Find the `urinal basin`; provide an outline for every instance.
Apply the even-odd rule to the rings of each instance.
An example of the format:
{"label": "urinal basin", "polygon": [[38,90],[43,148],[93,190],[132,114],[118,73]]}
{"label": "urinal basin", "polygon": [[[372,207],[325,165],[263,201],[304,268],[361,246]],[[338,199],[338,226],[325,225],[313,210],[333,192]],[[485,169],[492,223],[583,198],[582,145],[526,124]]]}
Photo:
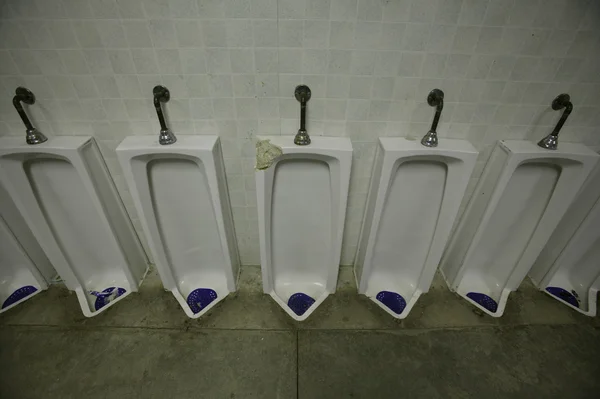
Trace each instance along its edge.
{"label": "urinal basin", "polygon": [[159,273],[166,289],[171,291],[188,316],[194,319],[201,316],[236,289],[237,278],[240,265],[220,143],[218,136],[180,136],[175,144],[159,145],[156,136],[137,136],[125,139],[116,150]]}
{"label": "urinal basin", "polygon": [[449,286],[468,301],[490,315],[500,317],[503,313],[509,294],[519,286],[597,161],[598,155],[583,145],[561,142],[557,151],[547,150],[527,141],[501,141],[495,148],[455,233],[442,260],[441,270]]}
{"label": "urinal basin", "polygon": [[478,152],[467,140],[441,140],[437,148],[425,147],[420,142],[403,138],[380,138],[355,262],[355,273],[359,293],[364,294],[395,318],[403,319],[407,316],[421,294],[428,291],[450,233],[476,161]]}
{"label": "urinal basin", "polygon": [[55,274],[54,269],[45,255],[0,181],[0,314],[39,293],[48,287],[48,283]]}
{"label": "urinal basin", "polygon": [[27,145],[21,137],[7,137],[0,140],[0,163],[6,188],[42,248],[64,281],[68,288],[75,291],[84,315],[89,317],[101,313],[137,289],[147,270],[147,259],[95,142],[92,137],[55,137],[42,144]]}
{"label": "urinal basin", "polygon": [[293,318],[300,321],[306,319],[326,298],[329,294],[335,292],[340,256],[353,146],[348,138],[314,137],[310,145],[298,146],[293,144],[293,138],[289,136],[260,137],[269,140],[271,144],[280,147],[283,152],[268,169],[256,172],[261,262],[264,292],[268,294]]}
{"label": "urinal basin", "polygon": [[529,274],[533,282],[539,289],[577,311],[588,316],[595,316],[597,307],[597,294],[600,288],[600,164],[594,170],[570,207],[534,264]]}

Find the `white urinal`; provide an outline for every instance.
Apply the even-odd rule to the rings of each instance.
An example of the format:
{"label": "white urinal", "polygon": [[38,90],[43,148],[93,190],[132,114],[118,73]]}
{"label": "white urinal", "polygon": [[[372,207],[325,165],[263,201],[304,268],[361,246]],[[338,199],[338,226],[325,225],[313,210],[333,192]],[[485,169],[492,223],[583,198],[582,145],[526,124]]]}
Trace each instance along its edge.
{"label": "white urinal", "polygon": [[561,142],[557,150],[549,150],[527,141],[501,141],[495,147],[480,179],[469,204],[442,258],[441,270],[450,288],[483,311],[497,318],[503,314],[509,293],[517,289],[597,161],[598,155],[583,145]]}
{"label": "white urinal", "polygon": [[313,137],[311,145],[299,146],[294,144],[291,136],[260,137],[280,148],[283,154],[276,158],[270,167],[256,172],[256,180],[263,287],[265,293],[269,294],[290,316],[299,321],[307,318],[325,299],[329,294],[335,292],[340,258],[352,156],[352,145],[348,138]]}
{"label": "white urinal", "polygon": [[561,302],[588,316],[596,316],[597,293],[600,289],[600,165],[598,165],[586,182],[582,190],[572,204],[531,269],[529,276],[537,287]]}
{"label": "white urinal", "polygon": [[366,295],[391,315],[402,320],[406,317],[422,293],[428,291],[450,233],[476,161],[478,152],[468,141],[442,139],[437,147],[425,147],[420,142],[403,138],[380,138],[371,181],[368,199],[355,262],[355,273],[359,293]]}
{"label": "white urinal", "polygon": [[55,271],[17,209],[0,181],[0,309],[1,313],[32,297],[48,287],[48,283],[54,277]]}
{"label": "white urinal", "polygon": [[21,137],[7,137],[0,139],[0,171],[6,188],[42,248],[68,288],[75,291],[84,315],[90,317],[100,313],[138,289],[147,269],[147,259],[119,196],[94,139],[90,137],[55,137],[42,144],[28,145]]}
{"label": "white urinal", "polygon": [[236,289],[239,266],[239,258],[228,193],[220,141],[217,136],[180,136],[174,144],[160,146],[156,136],[127,137],[117,148],[117,153],[159,273],[166,289],[171,291],[187,315],[192,318],[198,318]]}

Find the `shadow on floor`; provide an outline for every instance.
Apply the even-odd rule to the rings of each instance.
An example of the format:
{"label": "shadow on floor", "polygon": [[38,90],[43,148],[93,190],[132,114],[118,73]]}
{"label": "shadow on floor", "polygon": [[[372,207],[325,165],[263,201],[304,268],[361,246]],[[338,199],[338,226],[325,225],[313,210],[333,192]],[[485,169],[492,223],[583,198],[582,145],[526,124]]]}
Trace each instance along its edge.
{"label": "shadow on floor", "polygon": [[240,288],[200,319],[188,319],[171,294],[164,291],[156,273],[151,273],[139,291],[95,318],[84,318],[75,296],[63,287],[56,286],[0,316],[0,398],[168,398],[308,398],[535,398],[596,398],[600,388],[600,333],[598,319],[585,317],[567,308],[527,283],[511,295],[504,317],[493,318],[483,314],[448,290],[438,275],[430,292],[422,296],[410,315],[402,321],[392,318],[366,297],[357,295],[351,268],[341,267],[337,293],[330,296],[306,322],[295,322],[269,297],[262,293],[259,267],[243,267]]}

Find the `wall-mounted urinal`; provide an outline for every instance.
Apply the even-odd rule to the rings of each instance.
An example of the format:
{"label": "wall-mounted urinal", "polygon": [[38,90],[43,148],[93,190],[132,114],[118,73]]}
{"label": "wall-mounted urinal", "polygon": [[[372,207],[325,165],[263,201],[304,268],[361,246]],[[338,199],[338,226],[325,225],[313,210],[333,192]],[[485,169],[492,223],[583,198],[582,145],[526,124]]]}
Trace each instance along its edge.
{"label": "wall-mounted urinal", "polygon": [[552,236],[529,272],[529,276],[537,287],[554,298],[582,313],[589,316],[596,316],[597,295],[600,288],[600,164],[592,173],[581,191],[563,218]]}
{"label": "wall-mounted urinal", "polygon": [[468,141],[443,139],[438,145],[435,132],[443,102],[443,93],[439,90],[433,90],[428,98],[430,104],[438,107],[432,128],[422,142],[401,138],[380,138],[355,262],[355,273],[359,293],[367,296],[394,317],[401,319],[406,317],[422,293],[428,291],[449,236],[479,153]]}
{"label": "wall-mounted urinal", "polygon": [[192,318],[198,318],[236,289],[239,266],[239,259],[220,143],[218,136],[182,136],[177,139],[167,127],[159,104],[168,100],[168,90],[158,85],[155,89],[155,103],[161,125],[161,133],[157,141],[157,136],[139,136],[126,138],[117,148],[117,153],[152,253],[157,268],[165,288],[171,291],[187,315]]}
{"label": "wall-mounted urinal", "polygon": [[0,181],[0,314],[39,293],[47,288],[49,283],[56,273],[17,209]]}
{"label": "wall-mounted urinal", "polygon": [[599,156],[588,148],[580,144],[564,143],[557,147],[557,135],[567,116],[563,116],[554,132],[537,144],[526,141],[501,141],[495,147],[480,179],[470,202],[442,259],[441,270],[449,286],[471,303],[492,316],[499,317],[503,314],[508,296],[511,292],[518,288],[597,161]]}
{"label": "wall-mounted urinal", "polygon": [[257,164],[256,181],[263,291],[270,295],[290,316],[299,321],[307,318],[336,288],[351,167],[352,147],[350,139],[333,137],[309,137],[305,128],[305,112],[306,102],[311,95],[307,86],[298,86],[296,96],[302,104],[301,129],[296,137],[286,136],[261,137],[257,145]]}
{"label": "wall-mounted urinal", "polygon": [[34,103],[33,94],[20,87],[14,102],[27,128],[26,141],[19,137],[7,137],[0,139],[0,172],[4,186],[48,258],[70,290],[75,291],[84,315],[89,317],[99,314],[137,289],[145,274],[149,263],[123,205],[96,143],[92,137],[56,137],[47,139],[33,127],[20,105],[20,101]]}

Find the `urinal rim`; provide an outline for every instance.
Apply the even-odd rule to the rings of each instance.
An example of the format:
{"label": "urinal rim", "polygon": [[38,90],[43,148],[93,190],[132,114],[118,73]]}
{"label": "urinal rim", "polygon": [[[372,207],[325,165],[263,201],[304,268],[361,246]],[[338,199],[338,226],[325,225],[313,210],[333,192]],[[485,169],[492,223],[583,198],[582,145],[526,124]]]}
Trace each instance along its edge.
{"label": "urinal rim", "polygon": [[587,306],[588,310],[586,311],[576,307],[567,302],[562,300],[551,294],[546,290],[550,285],[543,287],[543,290],[541,287],[539,290],[552,298],[562,304],[565,305],[583,315],[590,317],[595,317],[597,313],[597,296],[600,289],[588,288],[588,304]]}
{"label": "urinal rim", "polygon": [[394,312],[378,300],[377,300],[375,296],[365,294],[361,294],[368,298],[389,314],[395,318],[401,320],[406,318],[410,313],[412,309],[417,302],[420,297],[423,293],[420,289],[416,289],[411,298],[407,303],[405,307],[402,312],[403,313],[398,314]]}
{"label": "urinal rim", "polygon": [[496,312],[492,312],[487,309],[471,299],[467,295],[457,291],[456,293],[472,305],[489,315],[496,318],[503,316],[508,298],[512,291],[507,288],[503,288],[499,299],[497,302],[498,304]]}
{"label": "urinal rim", "polygon": [[[99,168],[95,170],[105,174],[104,178],[111,189],[111,195],[117,195],[113,202],[117,209],[121,208],[124,217],[129,217],[126,211],[106,165],[106,160],[103,156],[94,137],[89,135],[83,136],[55,136],[50,138],[44,143],[34,146],[28,145],[16,137],[10,137],[0,138],[0,159],[18,160],[22,165],[29,160],[40,158],[58,159],[67,162],[76,170],[77,174],[81,176],[85,175],[90,181],[82,180],[84,186],[90,185],[94,186],[94,178],[90,173],[88,158],[83,155],[90,153],[92,158],[99,163]],[[83,314],[87,317],[92,317],[102,312],[134,291],[130,286],[140,283],[132,281],[128,278],[126,284],[120,284],[123,288],[127,287],[125,293],[97,311],[91,311],[88,301],[85,297],[85,284],[76,276],[70,262],[61,262],[67,264],[61,274],[65,280],[65,284],[70,290],[75,292]],[[126,254],[119,242],[117,235],[114,231],[114,225],[109,221],[112,217],[98,194],[94,204],[109,233],[119,249],[127,267],[129,268]],[[52,251],[64,258],[64,253],[53,231],[47,245],[54,247],[58,246],[57,251]],[[138,244],[142,255],[146,257],[138,237],[131,225],[131,233],[133,238]],[[27,212],[23,212],[23,216],[28,220]],[[35,236],[38,229],[31,228]],[[145,259],[146,269],[148,266],[147,257]],[[103,205],[98,208],[97,202]],[[46,219],[43,224],[49,224]],[[132,224],[130,220],[126,224]],[[53,264],[57,264],[56,259]],[[87,150],[92,149],[91,153]]]}
{"label": "urinal rim", "polygon": [[198,313],[193,313],[190,308],[185,299],[178,288],[173,289],[169,290],[176,299],[179,304],[184,311],[187,316],[192,319],[198,319],[227,297],[228,297],[231,292],[228,291],[226,295],[217,295],[217,298],[211,302]]}
{"label": "urinal rim", "polygon": [[290,316],[297,321],[303,321],[307,319],[324,301],[332,293],[325,290],[315,301],[307,310],[305,313],[300,316],[293,312],[289,306],[276,294],[274,290],[268,293],[282,309]]}
{"label": "urinal rim", "polygon": [[36,288],[36,291],[33,293],[8,306],[2,309],[0,309],[0,314],[1,314],[30,299],[42,292],[46,291],[48,288],[48,286],[41,286],[36,281],[36,284],[29,284]]}
{"label": "urinal rim", "polygon": [[124,286],[119,288],[125,288],[125,293],[119,296],[112,301],[107,304],[96,311],[91,311],[88,302],[87,297],[82,287],[76,287],[74,291],[75,291],[79,304],[85,316],[89,318],[93,317],[103,312],[134,292],[131,289],[130,285],[128,283],[122,285]]}
{"label": "urinal rim", "polygon": [[[134,161],[147,165],[154,160],[184,158],[195,163],[214,164],[216,172],[218,159],[223,156],[221,150],[214,152],[220,145],[220,137],[216,135],[196,135],[182,136],[181,140],[169,146],[161,146],[156,143],[156,136],[145,136],[131,136],[123,140],[116,149],[118,159],[124,171],[126,183],[129,187],[133,187],[132,194],[135,207],[140,215],[140,222],[145,235],[148,241],[150,252],[154,258],[155,266],[165,290],[171,292],[175,297],[180,306],[189,318],[196,319],[202,316],[238,288],[241,267],[232,266],[233,291],[229,285],[229,278],[225,276],[226,283],[223,289],[219,288],[217,298],[197,313],[192,312],[180,290],[174,276],[174,272],[165,252],[164,243],[159,231],[153,232],[148,221],[154,213],[150,208],[150,215],[142,204],[140,188],[137,183],[138,175],[134,166]],[[239,252],[237,248],[237,243],[233,243],[236,255],[235,259],[231,259],[232,263],[239,262]],[[225,220],[223,220],[223,238],[219,229],[220,238],[226,239],[225,226]],[[224,203],[225,198],[220,198],[221,206],[226,207],[231,205]],[[229,250],[223,253],[229,258]],[[220,176],[216,177],[218,184]]]}
{"label": "urinal rim", "polygon": [[[452,141],[456,148],[432,148],[424,147],[414,141],[399,137],[380,137],[374,163],[380,156],[381,164],[379,175],[371,174],[371,179],[378,179],[377,190],[372,190],[373,180],[369,185],[368,202],[374,195],[376,201],[373,207],[373,213],[377,208],[380,218],[384,208],[389,188],[381,189],[387,183],[383,180],[383,169],[396,170],[403,164],[407,162],[422,160],[442,163],[445,167],[447,179],[451,176],[452,183],[445,182],[449,186],[454,186],[464,180],[464,185],[458,202],[453,212],[447,209],[445,217],[451,216],[454,224],[457,219],[460,203],[464,197],[469,181],[475,167],[479,152],[468,140],[458,139]],[[406,318],[422,294],[428,292],[435,273],[442,259],[443,247],[437,261],[427,267],[430,261],[431,245],[423,264],[419,276],[415,282],[416,288],[406,306],[400,315],[396,314],[372,295],[367,295],[369,278],[364,276],[373,272],[372,260],[377,232],[373,232],[374,227],[371,223],[369,231],[364,231],[364,224],[367,217],[368,207],[363,216],[361,229],[353,269],[354,276],[359,294],[365,295],[397,320]],[[364,262],[360,266],[355,262],[359,258],[360,244],[364,234],[375,235],[375,239],[371,240],[365,247]],[[431,274],[430,280],[425,290],[418,288],[427,271]],[[445,239],[444,248],[451,240],[451,232],[449,228]],[[357,274],[358,266],[362,269],[363,289]],[[435,242],[438,223],[436,223],[432,237],[431,246]],[[466,178],[458,172],[462,167],[469,172]],[[400,148],[401,143],[409,143],[405,148]],[[441,215],[441,208],[438,220]],[[383,190],[385,195],[381,195]]]}

